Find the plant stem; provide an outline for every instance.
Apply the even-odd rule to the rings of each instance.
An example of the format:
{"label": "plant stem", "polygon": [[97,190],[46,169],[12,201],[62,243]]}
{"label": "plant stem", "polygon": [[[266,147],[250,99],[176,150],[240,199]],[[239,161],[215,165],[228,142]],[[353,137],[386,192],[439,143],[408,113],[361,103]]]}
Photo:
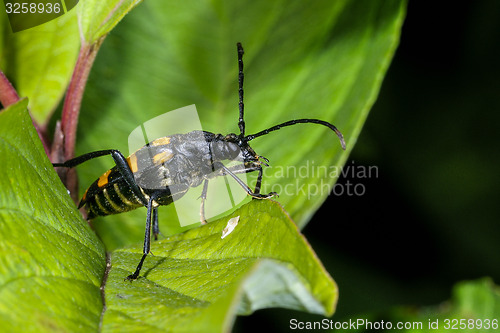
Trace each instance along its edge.
{"label": "plant stem", "polygon": [[5,108],[12,104],[17,103],[15,102],[19,101],[19,97],[16,91],[10,82],[1,70],[0,71],[0,101],[4,107]]}
{"label": "plant stem", "polygon": [[63,107],[61,123],[61,128],[64,135],[64,153],[63,155],[66,160],[72,158],[74,154],[79,113],[85,87],[91,68],[103,39],[99,39],[96,43],[90,45],[83,42],[68,89]]}
{"label": "plant stem", "polygon": [[[58,139],[56,136],[62,136],[62,142],[53,146],[52,157],[61,158],[65,160],[71,159],[74,155],[78,120],[81,104],[86,83],[93,63],[99,48],[104,38],[103,37],[93,44],[89,44],[83,42],[66,95],[62,112],[60,131],[55,133],[54,142]],[[58,173],[66,187],[70,192],[72,198],[76,203],[78,196],[78,181],[76,173],[74,169],[61,169]],[[51,162],[63,162],[59,160],[55,161]]]}

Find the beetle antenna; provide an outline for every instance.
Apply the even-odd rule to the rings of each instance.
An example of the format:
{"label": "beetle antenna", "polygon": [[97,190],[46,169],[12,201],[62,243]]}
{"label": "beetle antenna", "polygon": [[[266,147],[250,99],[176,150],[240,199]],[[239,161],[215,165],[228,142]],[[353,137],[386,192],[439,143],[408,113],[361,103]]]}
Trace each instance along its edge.
{"label": "beetle antenna", "polygon": [[280,128],[297,124],[304,123],[311,123],[323,125],[329,128],[334,131],[337,135],[340,141],[343,150],[345,150],[346,146],[344,138],[341,132],[332,124],[322,120],[314,119],[297,119],[295,120],[291,120],[274,126],[254,134],[244,137],[244,141],[247,142],[252,140],[260,136],[266,135],[273,131],[279,130]]}
{"label": "beetle antenna", "polygon": [[245,135],[244,109],[243,96],[244,98],[243,85],[244,80],[243,65],[243,57],[244,51],[242,46],[239,42],[237,43],[238,59],[239,73],[238,77],[239,89],[238,91],[239,95],[239,120],[238,124],[240,131],[240,139],[243,139]]}

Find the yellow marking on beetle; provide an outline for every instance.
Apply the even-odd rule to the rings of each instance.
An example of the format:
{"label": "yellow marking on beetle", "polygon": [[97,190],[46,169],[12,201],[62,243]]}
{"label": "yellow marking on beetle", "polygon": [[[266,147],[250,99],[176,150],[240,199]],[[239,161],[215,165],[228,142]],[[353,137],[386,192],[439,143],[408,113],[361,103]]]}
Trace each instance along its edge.
{"label": "yellow marking on beetle", "polygon": [[98,195],[95,196],[95,201],[98,207],[104,214],[109,215],[112,213],[104,207],[104,206],[100,201],[100,196]]}
{"label": "yellow marking on beetle", "polygon": [[138,171],[137,156],[134,154],[133,154],[126,159],[129,166],[132,172],[135,173]]}
{"label": "yellow marking on beetle", "polygon": [[136,204],[132,202],[127,198],[126,198],[120,190],[118,185],[116,182],[113,186],[115,191],[118,196],[122,201],[124,203],[128,206],[132,206],[136,205]]}
{"label": "yellow marking on beetle", "polygon": [[148,145],[152,146],[156,146],[167,145],[170,143],[170,137],[163,137],[154,140]]}
{"label": "yellow marking on beetle", "polygon": [[173,157],[173,155],[172,151],[168,150],[166,150],[153,156],[153,161],[155,165],[160,164],[162,164],[166,162]]}
{"label": "yellow marking on beetle", "polygon": [[82,197],[81,201],[86,201],[86,199],[89,188],[88,187]]}
{"label": "yellow marking on beetle", "polygon": [[[147,202],[148,200],[149,202],[150,196],[146,194],[144,190],[141,188],[140,187],[141,192],[145,198]],[[139,200],[138,197],[137,199]]]}
{"label": "yellow marking on beetle", "polygon": [[99,177],[97,185],[101,188],[102,187],[109,183],[108,178],[108,177],[111,172],[111,169],[107,171],[104,174]]}
{"label": "yellow marking on beetle", "polygon": [[122,211],[122,208],[120,207],[113,201],[112,200],[107,190],[108,189],[103,189],[103,193],[105,198],[107,202],[112,208],[115,212],[119,212]]}

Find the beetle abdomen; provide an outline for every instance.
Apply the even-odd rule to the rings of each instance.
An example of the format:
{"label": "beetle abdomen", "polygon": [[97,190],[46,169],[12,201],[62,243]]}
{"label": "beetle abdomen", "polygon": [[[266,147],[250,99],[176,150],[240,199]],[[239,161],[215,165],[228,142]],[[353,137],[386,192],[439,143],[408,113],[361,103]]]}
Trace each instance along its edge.
{"label": "beetle abdomen", "polygon": [[97,216],[103,216],[120,213],[132,210],[142,206],[141,201],[137,198],[116,167],[114,167],[106,172],[89,187],[83,196],[79,206],[80,207],[85,205],[88,213],[88,219],[94,218]]}

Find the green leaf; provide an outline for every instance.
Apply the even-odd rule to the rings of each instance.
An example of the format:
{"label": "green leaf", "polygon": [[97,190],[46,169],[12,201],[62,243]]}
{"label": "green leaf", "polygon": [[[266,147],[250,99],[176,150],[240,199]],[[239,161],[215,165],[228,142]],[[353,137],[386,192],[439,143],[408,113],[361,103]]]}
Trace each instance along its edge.
{"label": "green leaf", "polygon": [[46,124],[59,103],[66,89],[72,73],[79,47],[79,39],[75,11],[71,11],[55,19],[42,25],[23,31],[15,33],[11,32],[4,13],[0,13],[0,21],[4,30],[3,37],[0,41],[0,66],[14,86],[20,96],[29,98],[29,109],[35,121],[42,126]]}
{"label": "green leaf", "polygon": [[102,308],[100,287],[105,265],[104,248],[74,206],[44,153],[43,148],[27,111],[28,100],[24,99],[0,113],[0,198],[0,326],[7,332],[21,331],[25,332],[86,331],[97,329]]}
{"label": "green leaf", "polygon": [[463,281],[457,284],[453,289],[451,300],[439,306],[422,308],[417,312],[413,309],[403,308],[399,309],[392,314],[391,321],[395,322],[399,321],[421,323],[422,327],[407,330],[407,332],[423,333],[428,332],[436,332],[453,330],[463,332],[488,332],[497,331],[500,327],[500,288],[489,278],[484,278],[473,281]]}
{"label": "green leaf", "polygon": [[80,1],[80,4],[77,8],[81,35],[83,40],[90,45],[96,42],[111,31],[125,15],[141,2],[143,0],[113,0],[109,1],[91,0]]}
{"label": "green leaf", "polygon": [[[103,320],[103,331],[134,331],[138,330],[191,331],[217,332],[226,331],[230,328],[236,314],[248,314],[258,309],[278,306],[332,316],[338,296],[337,287],[299,231],[280,205],[274,202],[256,200],[242,207],[229,216],[199,228],[154,243],[151,250],[154,255],[148,256],[142,269],[142,277],[132,283],[124,281],[125,277],[133,272],[142,255],[142,246],[136,246],[115,251],[112,257],[112,264],[105,290],[106,296],[106,310]],[[229,219],[238,216],[240,220],[236,228],[222,240],[221,234]]]}
{"label": "green leaf", "polygon": [[[405,11],[405,1],[317,1],[313,2],[265,1],[187,1],[177,2],[150,0],[137,7],[107,38],[97,57],[83,101],[77,149],[79,154],[101,149],[116,148],[128,154],[127,139],[131,131],[151,118],[187,105],[196,104],[203,130],[224,134],[237,131],[238,99],[236,42],[241,41],[245,49],[245,102],[247,133],[251,134],[275,124],[295,118],[317,118],[333,122],[346,136],[347,152],[343,152],[334,133],[321,126],[305,124],[285,128],[251,142],[256,152],[270,159],[271,166],[264,171],[264,192],[275,191],[280,194],[279,200],[299,226],[303,226],[327,197],[350,151],[354,146],[371,106],[375,101],[383,78],[398,42]],[[95,225],[107,243],[110,238],[115,246],[141,241],[145,211],[139,210],[130,214],[122,214],[95,221]],[[82,187],[87,186],[114,163],[110,157],[79,167]],[[162,223],[176,220],[162,212]],[[191,190],[201,192],[200,188]]]}

